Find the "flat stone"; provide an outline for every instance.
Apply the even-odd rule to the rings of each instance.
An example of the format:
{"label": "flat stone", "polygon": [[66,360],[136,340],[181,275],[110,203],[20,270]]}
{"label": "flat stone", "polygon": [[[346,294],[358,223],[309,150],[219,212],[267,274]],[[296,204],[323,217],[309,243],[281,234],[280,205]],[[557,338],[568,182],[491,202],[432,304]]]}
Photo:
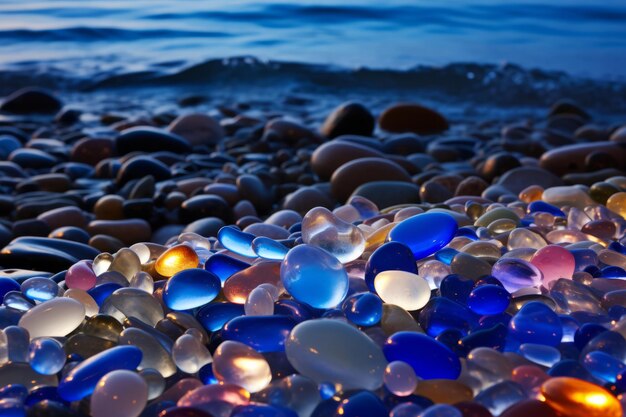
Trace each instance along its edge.
{"label": "flat stone", "polygon": [[58,272],[68,268],[80,260],[85,259],[93,259],[100,253],[92,247],[76,242],[66,240],[37,237],[19,237],[12,241],[0,251],[0,265],[6,268],[34,268],[52,272]]}
{"label": "flat stone", "polygon": [[138,242],[144,242],[149,241],[152,234],[150,224],[144,220],[140,219],[129,219],[125,220],[95,220],[90,222],[86,230],[92,235],[102,234],[111,236],[116,238],[123,242],[127,245],[131,245]]}
{"label": "flat stone", "polygon": [[185,154],[191,152],[191,147],[188,141],[177,135],[154,127],[142,126],[144,127],[135,127],[124,130],[116,139],[115,144],[118,153],[124,155],[131,152],[138,152],[149,153],[162,151],[166,151]]}

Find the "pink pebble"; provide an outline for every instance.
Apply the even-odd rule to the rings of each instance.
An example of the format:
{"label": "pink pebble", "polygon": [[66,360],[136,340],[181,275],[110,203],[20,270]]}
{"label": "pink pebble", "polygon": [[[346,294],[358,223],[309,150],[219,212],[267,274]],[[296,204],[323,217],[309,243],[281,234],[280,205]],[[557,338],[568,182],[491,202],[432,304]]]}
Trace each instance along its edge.
{"label": "pink pebble", "polygon": [[538,268],[543,274],[543,285],[547,287],[549,282],[562,278],[571,279],[575,269],[575,257],[566,249],[557,245],[548,245],[538,250],[532,257],[530,262]]}
{"label": "pink pebble", "polygon": [[68,269],[65,277],[65,281],[67,288],[72,288],[84,290],[86,291],[94,287],[96,283],[96,276],[90,265],[85,261],[79,261]]}

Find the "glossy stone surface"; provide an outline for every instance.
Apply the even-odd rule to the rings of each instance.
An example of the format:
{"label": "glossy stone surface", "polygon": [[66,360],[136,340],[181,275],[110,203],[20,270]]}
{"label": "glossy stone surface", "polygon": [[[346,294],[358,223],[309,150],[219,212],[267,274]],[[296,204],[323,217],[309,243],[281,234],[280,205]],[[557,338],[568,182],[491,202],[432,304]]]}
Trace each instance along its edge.
{"label": "glossy stone surface", "polygon": [[399,242],[387,242],[376,249],[370,256],[365,267],[365,280],[370,290],[375,291],[374,280],[379,273],[384,271],[391,270],[405,271],[410,273],[417,274],[418,272],[417,266],[410,248],[404,244]]}
{"label": "glossy stone surface", "polygon": [[20,318],[19,325],[28,331],[31,338],[44,337],[42,336],[55,337],[59,337],[66,336],[80,325],[85,317],[85,307],[79,302],[73,299],[64,297],[59,297],[40,304],[32,308]]}
{"label": "glossy stone surface", "polygon": [[219,278],[210,272],[203,269],[193,268],[178,272],[168,280],[163,291],[163,300],[166,306],[174,310],[186,310],[196,308],[205,305],[214,299],[218,294],[221,288],[221,284]]}
{"label": "glossy stone surface", "polygon": [[418,260],[434,253],[450,242],[454,236],[458,227],[456,222],[453,217],[444,213],[424,213],[409,218],[403,221],[394,227],[389,234],[388,240],[402,243],[408,246],[412,251],[415,259]]}
{"label": "glossy stone surface", "polygon": [[541,387],[541,392],[547,404],[558,412],[573,417],[621,417],[622,413],[622,407],[612,394],[597,385],[577,379],[564,377],[558,377],[546,381]]}
{"label": "glossy stone surface", "polygon": [[130,417],[136,417],[140,415],[147,402],[148,396],[148,387],[143,378],[136,373],[126,370],[117,370],[109,373],[99,380],[90,400],[90,405],[91,415],[95,417],[101,417],[110,416],[114,414]]}
{"label": "glossy stone surface", "polygon": [[360,256],[365,248],[365,239],[362,233],[357,227],[343,221],[336,217],[329,210],[322,207],[318,207],[309,211],[304,217],[302,221],[302,239],[304,243],[322,248],[337,258],[340,262],[345,263],[352,261]]}
{"label": "glossy stone surface", "polygon": [[428,283],[418,275],[413,273],[402,271],[383,271],[376,275],[374,282],[375,289],[378,294],[385,303],[394,304],[408,311],[412,311],[420,309],[426,305],[430,299],[431,293]]}
{"label": "glossy stone surface", "polygon": [[263,356],[252,348],[242,343],[231,341],[225,341],[219,345],[214,354],[213,370],[218,380],[224,383],[238,385],[253,393],[260,391],[268,385],[272,378],[269,365]]}

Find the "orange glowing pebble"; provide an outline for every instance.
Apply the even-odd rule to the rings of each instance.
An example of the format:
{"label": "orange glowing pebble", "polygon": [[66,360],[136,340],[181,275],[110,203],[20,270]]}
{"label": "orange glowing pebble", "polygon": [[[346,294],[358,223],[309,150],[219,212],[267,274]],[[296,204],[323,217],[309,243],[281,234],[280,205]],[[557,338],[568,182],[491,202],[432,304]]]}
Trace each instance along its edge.
{"label": "orange glowing pebble", "polygon": [[542,196],[544,189],[543,187],[536,185],[531,185],[520,192],[518,196],[520,200],[528,204],[534,201],[540,200]]}
{"label": "orange glowing pebble", "polygon": [[367,237],[366,242],[366,251],[372,251],[383,244],[386,240],[389,233],[398,223],[397,222],[393,222],[383,226],[376,230]]}
{"label": "orange glowing pebble", "polygon": [[601,387],[585,381],[574,378],[566,377],[557,377],[546,381],[541,387],[541,394],[547,404],[558,412],[565,416],[572,417],[622,417],[622,408],[620,402],[610,393]]}
{"label": "orange glowing pebble", "polygon": [[626,192],[618,192],[609,197],[605,206],[610,210],[618,214],[626,219]]}
{"label": "orange glowing pebble", "polygon": [[157,273],[165,277],[170,277],[179,272],[188,269],[197,267],[199,260],[195,251],[190,247],[186,245],[179,245],[170,248],[160,255],[156,261],[155,266]]}

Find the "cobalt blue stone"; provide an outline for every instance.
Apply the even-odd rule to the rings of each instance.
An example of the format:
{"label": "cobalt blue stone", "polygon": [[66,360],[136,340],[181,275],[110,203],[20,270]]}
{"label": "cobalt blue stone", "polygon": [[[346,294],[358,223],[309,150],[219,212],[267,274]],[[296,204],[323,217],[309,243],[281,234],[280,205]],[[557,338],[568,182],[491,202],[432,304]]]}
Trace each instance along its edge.
{"label": "cobalt blue stone", "polygon": [[383,304],[381,299],[375,294],[369,292],[365,293],[357,294],[351,296],[345,300],[342,307],[343,312],[349,321],[360,326],[372,326],[380,322],[383,312]]}
{"label": "cobalt blue stone", "polygon": [[242,315],[245,313],[243,305],[226,302],[221,302],[217,303],[213,303],[205,306],[200,309],[196,317],[206,330],[212,332],[220,330],[226,323],[234,318]]}
{"label": "cobalt blue stone", "polygon": [[477,316],[470,310],[462,305],[451,300],[445,297],[433,297],[422,310],[419,315],[419,323],[428,335],[435,337],[446,329],[458,329],[463,335],[467,335],[471,329],[477,325]]}
{"label": "cobalt blue stone", "polygon": [[163,301],[170,309],[179,311],[193,309],[204,305],[212,301],[219,293],[221,289],[221,281],[216,275],[206,270],[197,268],[192,268],[181,271],[172,276],[166,283],[163,293]]}
{"label": "cobalt blue stone", "polygon": [[475,287],[477,287],[483,285],[495,285],[504,288],[504,286],[501,282],[501,281],[494,277],[489,275],[487,275],[482,277],[475,282]]}
{"label": "cobalt blue stone", "polygon": [[457,236],[462,237],[466,237],[472,240],[478,240],[478,236],[477,236],[475,231],[473,228],[465,226],[466,227],[461,227],[457,230],[456,235]]}
{"label": "cobalt blue stone", "polygon": [[615,266],[608,266],[601,269],[601,276],[605,278],[626,278],[626,271],[622,268]]}
{"label": "cobalt blue stone", "polygon": [[566,217],[565,213],[557,207],[555,206],[540,200],[534,201],[529,204],[527,208],[527,212],[530,213],[543,212],[551,214],[557,217]]}
{"label": "cobalt blue stone", "polygon": [[608,249],[615,251],[622,254],[626,254],[626,246],[625,246],[620,243],[616,241],[614,241],[609,244]]}
{"label": "cobalt blue stone", "polygon": [[395,333],[387,339],[383,347],[383,352],[386,358],[389,362],[396,361],[403,361],[412,366],[417,376],[423,379],[457,379],[461,372],[461,364],[459,359],[456,354],[443,344],[424,334],[415,332],[402,331]]}
{"label": "cobalt blue stone", "polygon": [[575,271],[582,271],[586,268],[590,266],[596,266],[598,263],[598,256],[596,252],[590,249],[571,249],[570,252],[574,256],[575,260]]}
{"label": "cobalt blue stone", "polygon": [[618,393],[622,393],[626,392],[626,371],[623,371],[617,376],[615,385]]}
{"label": "cobalt blue stone", "polygon": [[499,314],[505,311],[509,305],[511,297],[508,291],[500,286],[488,284],[476,287],[471,292],[467,300],[467,306],[474,312],[481,315],[488,315]]}
{"label": "cobalt blue stone", "polygon": [[13,291],[20,291],[21,287],[15,280],[8,278],[4,277],[0,277],[0,299],[4,299],[4,297],[8,292]]}
{"label": "cobalt blue stone", "polygon": [[391,230],[388,237],[388,241],[395,241],[403,243],[411,249],[416,260],[422,259],[440,250],[452,240],[458,228],[456,221],[452,216],[445,213],[431,213],[427,212],[413,216],[402,221]]}
{"label": "cobalt blue stone", "polygon": [[23,403],[27,406],[30,407],[42,401],[52,401],[66,405],[69,405],[58,393],[57,387],[49,386],[41,386],[33,389]]}
{"label": "cobalt blue stone", "polygon": [[539,302],[531,302],[524,305],[514,316],[509,324],[510,335],[521,343],[531,343],[542,344],[552,346],[558,346],[562,339],[563,331],[560,319],[556,313],[551,308],[544,304]]}
{"label": "cobalt blue stone", "polygon": [[108,283],[101,284],[94,287],[87,291],[90,296],[94,299],[100,307],[104,302],[113,292],[122,287],[122,286],[116,283],[112,282],[106,282]]}
{"label": "cobalt blue stone", "polygon": [[288,230],[289,233],[291,234],[299,232],[301,232],[301,229],[302,223],[300,222],[296,223],[294,223]]}
{"label": "cobalt blue stone", "polygon": [[9,398],[1,401],[0,404],[0,412],[2,417],[26,417],[26,410],[22,403],[18,400]]}
{"label": "cobalt blue stone", "polygon": [[456,274],[449,274],[440,282],[440,292],[441,296],[447,298],[460,304],[465,305],[474,287],[474,281],[470,279],[464,278]]}
{"label": "cobalt blue stone", "polygon": [[512,318],[511,314],[505,313],[500,313],[502,314],[484,316],[480,317],[478,321],[478,328],[487,329],[492,327],[499,323],[500,323],[508,328],[509,323]]}
{"label": "cobalt blue stone", "polygon": [[496,323],[493,327],[476,330],[462,339],[460,344],[468,353],[472,350],[479,347],[488,347],[500,351],[504,350],[508,330],[506,325],[501,323]]}
{"label": "cobalt blue stone", "polygon": [[253,404],[237,406],[231,411],[230,417],[298,417],[298,414],[292,410],[275,405],[271,405],[259,403]]}
{"label": "cobalt blue stone", "polygon": [[468,352],[465,348],[461,346],[461,339],[463,338],[463,334],[459,330],[455,329],[447,329],[438,335],[435,339],[446,346],[451,350],[459,357],[466,356]]}
{"label": "cobalt blue stone", "polygon": [[70,402],[79,400],[91,394],[99,381],[103,376],[112,371],[119,370],[135,370],[142,360],[142,352],[137,346],[117,346],[104,351],[84,361],[71,370],[60,382],[58,388],[59,395],[65,400]]}
{"label": "cobalt blue stone", "polygon": [[206,270],[211,272],[220,278],[221,282],[223,283],[232,275],[249,267],[250,264],[223,254],[215,254],[207,259],[204,266]]}
{"label": "cobalt blue stone", "polygon": [[585,323],[579,327],[574,336],[574,343],[578,349],[582,350],[588,342],[598,335],[604,332],[608,331],[608,329],[600,324],[592,323]]}
{"label": "cobalt blue stone", "polygon": [[453,258],[460,252],[452,248],[443,248],[435,253],[435,259],[446,264],[446,265],[450,265],[453,259]]}
{"label": "cobalt blue stone", "polygon": [[26,280],[21,284],[21,290],[24,296],[25,296],[31,300],[41,302],[47,301],[58,296],[58,292],[59,288],[56,282],[55,282],[49,278],[39,277],[34,277]]}
{"label": "cobalt blue stone", "polygon": [[579,361],[571,359],[563,359],[557,363],[552,366],[547,372],[551,377],[571,377],[576,378],[590,382],[595,383],[600,382],[588,371],[587,371]]}
{"label": "cobalt blue stone", "polygon": [[218,380],[215,376],[213,370],[212,363],[203,366],[198,372],[198,377],[202,382],[205,385],[218,384]]}
{"label": "cobalt blue stone", "polygon": [[61,344],[55,340],[47,338],[43,338],[38,341],[38,343],[31,343],[29,350],[30,365],[32,369],[39,373],[48,375],[57,373],[65,363],[66,355]]}
{"label": "cobalt blue stone", "polygon": [[389,417],[389,412],[383,402],[379,398],[369,391],[362,391],[341,402],[334,416],[349,417],[359,417],[363,416],[374,417]]}
{"label": "cobalt blue stone", "polygon": [[28,391],[24,385],[18,384],[11,384],[0,388],[0,400],[9,399],[14,399],[22,402],[26,399],[28,395]]}
{"label": "cobalt blue stone", "polygon": [[583,360],[583,366],[595,377],[615,384],[618,375],[626,370],[626,364],[610,355],[601,351],[595,351],[587,354]]}
{"label": "cobalt blue stone", "polygon": [[255,238],[252,242],[252,248],[256,255],[261,258],[265,259],[276,260],[283,260],[287,253],[289,249],[281,243],[267,237],[260,236]]}
{"label": "cobalt blue stone", "polygon": [[256,258],[257,256],[252,247],[252,242],[257,237],[251,234],[243,232],[232,226],[226,226],[221,228],[218,232],[217,238],[223,247],[231,251],[240,255],[252,258]]}
{"label": "cobalt blue stone", "polygon": [[284,351],[284,344],[286,339],[293,328],[299,322],[291,317],[282,315],[274,315],[272,316],[242,316],[234,318],[225,324],[222,331],[222,338],[243,343],[251,347],[260,352],[267,352]]}
{"label": "cobalt blue stone", "polygon": [[590,265],[586,267],[585,267],[583,271],[588,273],[593,276],[591,277],[597,278],[601,277],[602,273],[601,269],[595,265]]}
{"label": "cobalt blue stone", "polygon": [[375,250],[370,256],[365,267],[365,281],[371,292],[375,292],[374,281],[375,277],[381,272],[389,270],[398,270],[418,274],[418,269],[412,252],[409,247],[402,243],[393,241],[385,243]]}
{"label": "cobalt blue stone", "polygon": [[307,320],[313,318],[315,311],[307,305],[300,303],[295,300],[287,299],[282,299],[275,302],[274,309],[274,315],[284,315],[289,316],[293,318],[299,322]]}

